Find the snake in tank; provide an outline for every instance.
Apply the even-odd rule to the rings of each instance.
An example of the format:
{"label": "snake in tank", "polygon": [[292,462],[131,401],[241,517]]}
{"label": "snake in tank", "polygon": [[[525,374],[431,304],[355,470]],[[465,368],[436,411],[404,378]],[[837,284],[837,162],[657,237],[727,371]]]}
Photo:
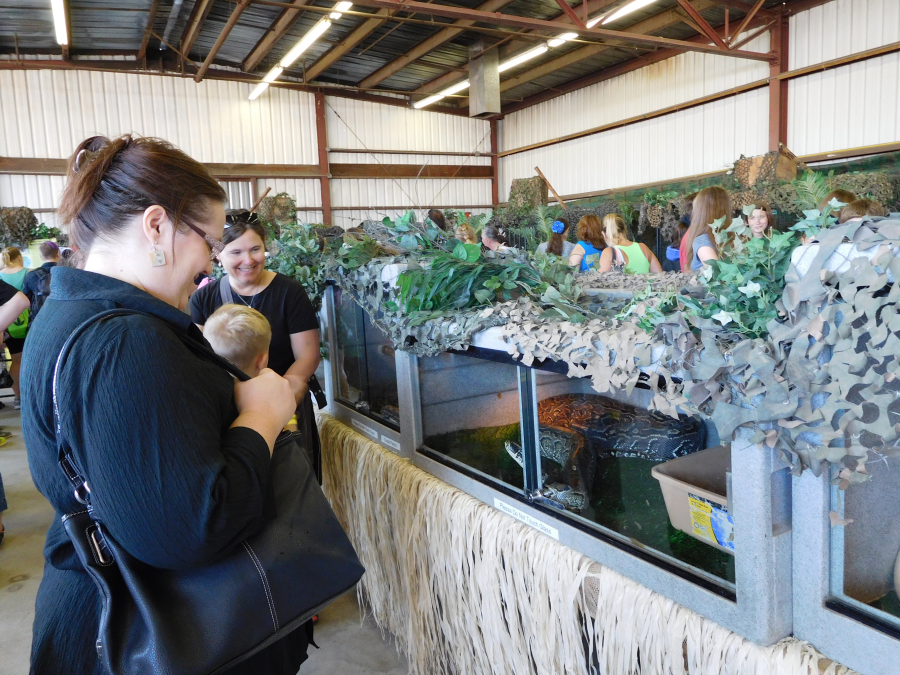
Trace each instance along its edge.
{"label": "snake in tank", "polygon": [[[587,506],[597,459],[606,458],[637,458],[661,462],[702,450],[706,444],[706,428],[698,418],[680,415],[677,420],[658,412],[643,409],[602,396],[589,394],[565,394],[541,400],[538,405],[539,445],[541,457],[560,465],[562,482],[551,482],[548,474],[542,474],[542,482],[546,487],[542,495],[565,509],[578,512]],[[508,454],[519,464],[524,466],[522,447],[508,440],[504,445]]]}

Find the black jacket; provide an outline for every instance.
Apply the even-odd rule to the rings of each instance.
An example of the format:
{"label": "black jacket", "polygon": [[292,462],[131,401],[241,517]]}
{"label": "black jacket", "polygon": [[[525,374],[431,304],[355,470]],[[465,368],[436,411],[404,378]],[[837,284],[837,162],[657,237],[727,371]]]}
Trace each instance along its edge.
{"label": "black jacket", "polygon": [[[117,318],[94,325],[78,340],[59,378],[58,389],[63,431],[92,490],[92,502],[113,536],[134,556],[156,567],[179,569],[206,564],[261,527],[271,507],[268,447],[258,432],[244,428],[228,429],[236,416],[231,376],[187,349],[173,331],[186,332],[201,342],[204,337],[186,314],[127,283],[81,270],[57,266],[52,272],[51,295],[29,332],[22,361],[22,425],[34,482],[57,511],[45,545],[45,574],[37,597],[32,654],[32,673],[102,673],[94,648],[100,611],[99,594],[76,558],[59,517],[78,508],[70,486],[58,465],[51,399],[52,372],[62,344],[78,323],[107,308],[126,307],[148,312],[162,321],[139,316]],[[300,629],[239,667],[235,672],[294,674],[306,656],[306,633]]]}

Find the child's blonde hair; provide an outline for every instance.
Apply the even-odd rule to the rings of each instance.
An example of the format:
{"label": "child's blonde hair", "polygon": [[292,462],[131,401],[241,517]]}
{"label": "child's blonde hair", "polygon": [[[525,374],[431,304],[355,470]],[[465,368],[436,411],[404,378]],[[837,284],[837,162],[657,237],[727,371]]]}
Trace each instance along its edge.
{"label": "child's blonde hair", "polygon": [[271,327],[267,319],[258,311],[247,306],[232,304],[227,304],[218,308],[207,320],[203,329],[204,336],[217,354],[229,360],[243,370],[250,370],[261,355],[268,352],[272,334]]}

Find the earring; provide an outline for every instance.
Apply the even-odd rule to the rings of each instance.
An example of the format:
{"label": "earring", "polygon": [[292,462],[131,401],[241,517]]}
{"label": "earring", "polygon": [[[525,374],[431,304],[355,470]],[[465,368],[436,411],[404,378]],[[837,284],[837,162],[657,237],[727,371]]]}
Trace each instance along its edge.
{"label": "earring", "polygon": [[153,247],[149,254],[151,265],[155,267],[164,266],[167,264],[165,252],[162,250],[158,249],[156,244],[153,244]]}

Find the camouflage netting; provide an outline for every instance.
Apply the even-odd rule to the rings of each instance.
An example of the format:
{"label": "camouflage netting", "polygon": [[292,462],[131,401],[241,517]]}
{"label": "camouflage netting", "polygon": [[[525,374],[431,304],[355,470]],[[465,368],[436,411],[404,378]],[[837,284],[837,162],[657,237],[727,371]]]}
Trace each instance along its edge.
{"label": "camouflage netting", "polygon": [[292,225],[296,223],[296,215],[297,211],[294,199],[287,193],[280,193],[272,197],[267,197],[261,200],[257,212],[261,221],[269,225],[272,235],[276,237],[280,236],[281,227],[286,224]]}
{"label": "camouflage netting", "polygon": [[546,183],[541,177],[533,177],[526,179],[514,179],[511,184],[509,203],[509,208],[514,210],[519,209],[533,208],[548,204],[548,188]]}
{"label": "camouflage netting", "polygon": [[630,274],[612,270],[608,272],[587,272],[577,277],[577,282],[584,290],[597,289],[607,290],[618,289],[632,291],[643,291],[649,287],[656,292],[676,291],[688,285],[696,285],[698,279],[692,274],[674,273],[642,274]]}
{"label": "camouflage netting", "polygon": [[0,208],[0,243],[4,246],[16,245],[23,246],[27,245],[32,239],[32,230],[37,227],[38,221],[32,209],[25,207],[15,207],[13,208]]}
{"label": "camouflage netting", "polygon": [[883,172],[870,172],[868,173],[848,173],[832,176],[826,180],[831,188],[847,190],[860,197],[874,199],[892,211],[900,211],[900,180],[897,176]]}
{"label": "camouflage netting", "polygon": [[[604,317],[579,324],[541,319],[544,308],[526,299],[450,314],[420,324],[384,309],[394,290],[382,281],[384,266],[409,259],[381,259],[340,278],[343,289],[349,290],[396,347],[425,355],[469,346],[475,332],[501,324],[509,352],[529,366],[536,358],[567,362],[570,376],[590,377],[597,392],[629,391],[643,378],[654,392],[651,407],[674,416],[677,407],[713,420],[722,439],[729,439],[738,426],[748,425],[755,430],[754,440],[777,449],[796,474],[808,467],[818,474],[827,460],[839,467],[841,487],[868,479],[864,463],[877,456],[900,454],[898,431],[889,416],[900,412],[900,360],[900,219],[869,219],[834,227],[821,233],[819,250],[808,273],[800,279],[792,268],[780,307],[783,319],[769,323],[770,338],[747,339],[726,331],[714,321],[676,312],[650,336],[630,320]],[[854,259],[841,273],[828,271],[841,256],[831,256],[847,238],[860,252],[879,247],[871,263],[867,256]],[[603,274],[578,279],[598,284]],[[654,278],[640,277],[644,286]],[[680,281],[690,275],[671,275]]]}

